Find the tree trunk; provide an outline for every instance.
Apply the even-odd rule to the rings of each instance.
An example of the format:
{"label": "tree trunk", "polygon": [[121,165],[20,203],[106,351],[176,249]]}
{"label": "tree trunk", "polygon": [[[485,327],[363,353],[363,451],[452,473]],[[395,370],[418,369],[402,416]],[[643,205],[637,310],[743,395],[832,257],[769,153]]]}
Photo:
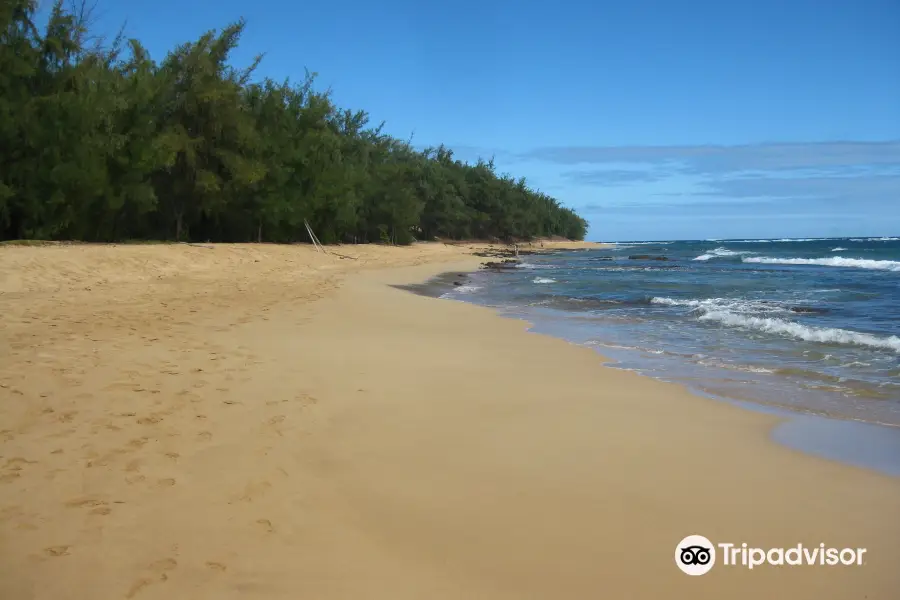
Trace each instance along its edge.
{"label": "tree trunk", "polygon": [[176,241],[180,241],[181,237],[183,222],[183,213],[179,212],[176,215],[176,229],[175,233]]}
{"label": "tree trunk", "polygon": [[260,221],[258,225],[258,230],[257,241],[258,243],[262,243],[262,222]]}

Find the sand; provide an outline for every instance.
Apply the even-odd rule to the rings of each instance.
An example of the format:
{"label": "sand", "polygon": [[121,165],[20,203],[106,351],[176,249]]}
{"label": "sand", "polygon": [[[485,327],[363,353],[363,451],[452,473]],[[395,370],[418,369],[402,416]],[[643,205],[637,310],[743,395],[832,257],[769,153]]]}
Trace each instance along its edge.
{"label": "sand", "polygon": [[[341,247],[348,259],[316,254],[311,248],[257,245],[0,247],[0,599],[287,599],[830,598],[900,598],[900,480],[793,452],[767,439],[775,418],[690,394],[680,387],[605,367],[595,351],[527,332],[526,325],[472,305],[414,295],[390,286],[421,281],[440,272],[477,268],[470,246],[423,244],[411,248]],[[863,567],[715,568],[703,577],[687,577],[674,566],[675,545],[688,534],[765,547],[805,545],[867,548]]]}

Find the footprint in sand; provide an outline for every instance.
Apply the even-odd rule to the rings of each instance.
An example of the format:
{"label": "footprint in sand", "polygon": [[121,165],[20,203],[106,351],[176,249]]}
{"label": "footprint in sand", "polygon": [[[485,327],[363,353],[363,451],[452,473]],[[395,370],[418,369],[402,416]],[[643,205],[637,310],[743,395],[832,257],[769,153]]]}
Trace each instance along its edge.
{"label": "footprint in sand", "polygon": [[71,422],[78,413],[78,411],[68,411],[58,416],[58,419],[60,422],[67,423]]}
{"label": "footprint in sand", "polygon": [[172,570],[176,568],[178,564],[176,560],[171,558],[167,558],[155,562],[150,565],[150,570],[157,573],[164,573]]}
{"label": "footprint in sand", "polygon": [[151,572],[150,576],[141,578],[133,583],[126,594],[126,598],[132,598],[149,585],[164,582],[168,580],[168,573],[177,567],[177,561],[171,558],[167,558],[153,563],[147,568]]}
{"label": "footprint in sand", "polygon": [[164,478],[157,481],[157,487],[165,488],[174,486],[176,484],[176,480],[173,478]]}
{"label": "footprint in sand", "polygon": [[130,448],[137,449],[141,448],[149,442],[149,438],[145,437],[140,438],[136,438],[127,443]]}
{"label": "footprint in sand", "polygon": [[244,502],[251,502],[257,498],[265,494],[272,486],[269,482],[265,481],[260,482],[251,483],[246,486],[242,495],[238,499]]}
{"label": "footprint in sand", "polygon": [[70,546],[66,545],[61,545],[49,547],[44,549],[44,553],[52,557],[57,557],[69,555]]}
{"label": "footprint in sand", "polygon": [[14,457],[7,460],[5,467],[13,471],[19,471],[23,470],[23,466],[31,464],[37,464],[37,461],[31,461],[21,457]]}
{"label": "footprint in sand", "polygon": [[312,405],[318,403],[318,399],[306,393],[299,393],[294,399],[301,402],[305,405]]}
{"label": "footprint in sand", "polygon": [[266,519],[260,519],[255,522],[267,533],[274,533],[275,530],[270,520]]}

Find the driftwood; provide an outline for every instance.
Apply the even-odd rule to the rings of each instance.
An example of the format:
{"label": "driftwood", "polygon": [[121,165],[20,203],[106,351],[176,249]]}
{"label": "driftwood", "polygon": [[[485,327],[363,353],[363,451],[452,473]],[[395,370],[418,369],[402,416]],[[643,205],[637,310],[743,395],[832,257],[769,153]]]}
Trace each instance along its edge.
{"label": "driftwood", "polygon": [[331,254],[339,257],[343,259],[347,259],[358,260],[358,257],[348,256],[350,255],[345,255],[332,251],[331,250]]}
{"label": "driftwood", "polygon": [[317,252],[322,251],[320,252],[327,253],[322,245],[317,238],[307,220],[304,219],[304,224]]}

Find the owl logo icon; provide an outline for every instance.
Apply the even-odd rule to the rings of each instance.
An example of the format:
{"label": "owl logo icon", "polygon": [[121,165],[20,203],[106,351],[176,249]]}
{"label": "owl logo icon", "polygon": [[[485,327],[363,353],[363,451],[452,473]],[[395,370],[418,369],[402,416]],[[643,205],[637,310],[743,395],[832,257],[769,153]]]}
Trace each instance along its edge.
{"label": "owl logo icon", "polygon": [[690,535],[685,538],[677,545],[675,553],[675,561],[680,570],[689,576],[697,576],[706,574],[715,565],[715,546],[710,540],[703,536],[697,535]]}

